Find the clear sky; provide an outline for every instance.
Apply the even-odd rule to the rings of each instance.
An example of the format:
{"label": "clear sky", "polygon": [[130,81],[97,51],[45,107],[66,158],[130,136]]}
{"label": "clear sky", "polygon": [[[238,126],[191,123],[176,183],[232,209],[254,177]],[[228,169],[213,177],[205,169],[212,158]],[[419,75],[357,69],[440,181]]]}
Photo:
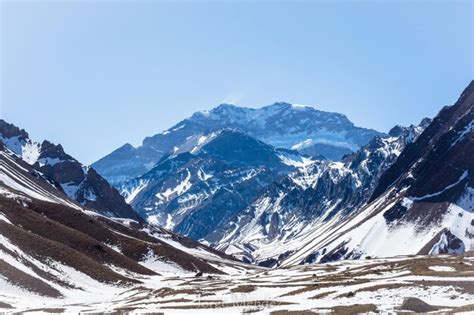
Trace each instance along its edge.
{"label": "clear sky", "polygon": [[223,101],[251,107],[260,107],[278,101],[310,105],[319,109],[344,113],[357,125],[388,131],[393,125],[417,123],[425,116],[434,116],[443,105],[452,104],[473,76],[473,1],[304,1],[293,2],[271,1],[186,1],[161,2],[157,1],[9,1],[1,0],[1,117],[24,128],[37,140],[47,139],[63,145],[69,153],[85,163],[90,163],[127,142],[137,145],[143,138],[168,128],[195,111],[215,107]]}

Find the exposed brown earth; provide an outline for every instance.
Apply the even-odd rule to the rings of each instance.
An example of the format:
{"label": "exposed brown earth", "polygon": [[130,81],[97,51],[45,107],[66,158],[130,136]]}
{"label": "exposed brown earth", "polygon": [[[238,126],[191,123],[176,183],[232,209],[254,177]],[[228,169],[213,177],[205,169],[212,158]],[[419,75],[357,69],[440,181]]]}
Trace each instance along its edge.
{"label": "exposed brown earth", "polygon": [[251,292],[255,290],[255,286],[251,285],[242,285],[244,286],[239,286],[231,289],[230,292],[237,293],[246,293]]}

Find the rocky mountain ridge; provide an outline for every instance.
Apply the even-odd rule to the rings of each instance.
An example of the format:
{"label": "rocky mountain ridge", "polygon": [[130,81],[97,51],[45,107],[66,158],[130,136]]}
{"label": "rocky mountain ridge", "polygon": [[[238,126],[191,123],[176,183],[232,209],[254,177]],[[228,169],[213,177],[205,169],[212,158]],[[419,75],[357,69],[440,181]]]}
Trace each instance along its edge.
{"label": "rocky mountain ridge", "polygon": [[33,168],[38,171],[53,184],[56,188],[64,193],[70,198],[76,201],[82,206],[92,209],[99,213],[114,217],[128,218],[136,220],[144,221],[125,201],[118,191],[114,188],[93,169],[82,164],[71,156],[66,153],[61,145],[56,145],[46,140],[41,143],[38,143],[30,139],[26,131],[4,121],[0,119],[0,142],[8,149]]}
{"label": "rocky mountain ridge", "polygon": [[312,156],[322,155],[328,158],[338,160],[345,154],[351,153],[367,143],[375,136],[382,134],[374,130],[357,127],[342,114],[319,111],[312,107],[285,103],[277,103],[257,109],[248,108],[227,104],[222,104],[212,110],[196,112],[191,116],[165,131],[154,136],[145,138],[142,145],[137,148],[127,144],[91,165],[111,183],[116,185],[125,180],[134,178],[147,172],[164,156],[186,142],[188,138],[207,134],[211,132],[226,128],[235,129],[275,147],[296,150]]}

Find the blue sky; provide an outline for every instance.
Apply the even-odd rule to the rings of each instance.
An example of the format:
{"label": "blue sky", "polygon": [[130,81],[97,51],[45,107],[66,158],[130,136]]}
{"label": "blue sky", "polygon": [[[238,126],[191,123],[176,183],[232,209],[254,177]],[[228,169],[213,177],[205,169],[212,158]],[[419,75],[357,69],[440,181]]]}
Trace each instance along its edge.
{"label": "blue sky", "polygon": [[16,1],[1,1],[1,52],[0,113],[3,118],[24,128],[37,140],[46,139],[63,144],[67,151],[85,163],[90,163],[127,142],[138,145],[144,137],[164,130],[198,110],[209,109],[225,101],[251,107],[258,107],[281,101],[310,105],[319,109],[344,113],[357,125],[387,131],[394,125],[416,123],[426,116],[434,116],[443,105],[452,104],[473,76],[473,6],[471,1],[305,1],[291,2],[213,1],[162,2],[156,1]]}

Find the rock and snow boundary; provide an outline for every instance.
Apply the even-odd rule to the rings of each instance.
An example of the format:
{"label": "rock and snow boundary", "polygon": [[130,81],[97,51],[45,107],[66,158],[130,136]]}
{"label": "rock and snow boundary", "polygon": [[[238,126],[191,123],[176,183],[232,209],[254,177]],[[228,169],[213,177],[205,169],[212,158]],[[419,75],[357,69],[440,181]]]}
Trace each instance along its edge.
{"label": "rock and snow boundary", "polygon": [[127,311],[133,314],[156,312],[167,314],[212,314],[216,313],[239,314],[246,311],[258,314],[285,314],[304,311],[315,312],[386,312],[405,311],[420,312],[435,311],[468,313],[474,311],[474,255],[457,256],[442,255],[434,257],[421,256],[384,259],[358,260],[269,270],[260,268],[226,270],[231,273],[227,275],[198,275],[171,270],[158,276],[142,276],[138,279],[143,283],[125,288],[101,284],[90,279],[73,270],[67,271],[76,283],[86,286],[84,291],[71,290],[61,299],[41,297],[12,286],[5,279],[0,280],[1,311],[24,311],[78,313]]}

